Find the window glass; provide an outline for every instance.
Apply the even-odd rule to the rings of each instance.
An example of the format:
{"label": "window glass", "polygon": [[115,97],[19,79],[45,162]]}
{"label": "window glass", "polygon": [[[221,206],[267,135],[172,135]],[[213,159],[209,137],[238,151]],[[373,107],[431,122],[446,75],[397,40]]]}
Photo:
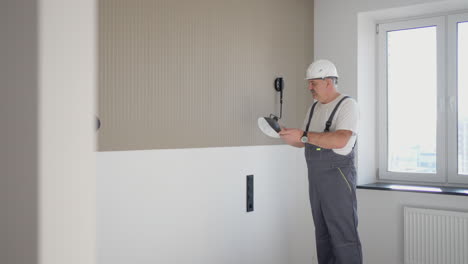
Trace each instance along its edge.
{"label": "window glass", "polygon": [[458,70],[457,74],[458,76],[457,80],[458,94],[458,173],[468,175],[468,22],[458,23],[457,32],[457,58]]}
{"label": "window glass", "polygon": [[388,132],[388,170],[392,172],[419,173],[436,173],[436,148],[437,112],[437,30],[435,26],[392,31],[387,32],[387,60]]}

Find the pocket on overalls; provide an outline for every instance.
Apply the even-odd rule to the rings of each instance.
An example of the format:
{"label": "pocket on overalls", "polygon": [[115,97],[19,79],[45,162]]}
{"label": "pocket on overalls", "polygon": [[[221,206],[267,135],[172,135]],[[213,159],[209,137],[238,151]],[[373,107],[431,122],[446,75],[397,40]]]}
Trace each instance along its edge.
{"label": "pocket on overalls", "polygon": [[351,193],[352,193],[352,189],[351,184],[345,175],[340,167],[338,167],[336,168],[338,172],[340,175],[340,176],[346,184],[350,192]]}
{"label": "pocket on overalls", "polygon": [[316,161],[322,159],[322,149],[313,145],[307,144],[306,145],[305,152],[305,156],[306,160]]}

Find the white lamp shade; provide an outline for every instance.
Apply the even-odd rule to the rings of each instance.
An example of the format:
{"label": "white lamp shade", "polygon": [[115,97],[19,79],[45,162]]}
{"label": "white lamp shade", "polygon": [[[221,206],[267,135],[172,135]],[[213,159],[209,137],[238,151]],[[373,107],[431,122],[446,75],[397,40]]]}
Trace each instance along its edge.
{"label": "white lamp shade", "polygon": [[273,129],[264,117],[260,117],[259,119],[258,117],[258,125],[261,131],[266,135],[273,138],[280,138],[279,134]]}

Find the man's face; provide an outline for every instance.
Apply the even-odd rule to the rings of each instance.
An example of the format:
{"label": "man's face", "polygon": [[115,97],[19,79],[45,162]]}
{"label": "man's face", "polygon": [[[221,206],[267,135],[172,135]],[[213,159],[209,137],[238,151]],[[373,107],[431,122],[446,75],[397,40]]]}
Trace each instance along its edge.
{"label": "man's face", "polygon": [[313,96],[313,98],[319,101],[324,96],[327,89],[328,83],[326,79],[311,79],[313,80],[309,80],[309,86],[308,88],[311,92]]}

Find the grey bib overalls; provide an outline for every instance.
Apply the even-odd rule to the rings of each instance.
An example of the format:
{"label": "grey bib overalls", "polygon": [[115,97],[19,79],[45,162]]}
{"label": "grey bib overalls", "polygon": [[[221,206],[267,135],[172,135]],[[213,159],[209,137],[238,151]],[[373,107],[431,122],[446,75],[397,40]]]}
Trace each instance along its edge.
{"label": "grey bib overalls", "polygon": [[[362,254],[360,241],[357,230],[358,221],[357,214],[356,187],[356,172],[354,164],[354,148],[349,154],[344,156],[337,154],[331,149],[325,149],[311,144],[305,143],[305,156],[308,169],[309,191],[310,202],[315,226],[316,245],[318,261],[319,264],[362,264]],[[336,109],[340,106],[341,100],[335,108],[326,125],[327,132]],[[315,105],[311,109],[306,131],[308,130]]]}

